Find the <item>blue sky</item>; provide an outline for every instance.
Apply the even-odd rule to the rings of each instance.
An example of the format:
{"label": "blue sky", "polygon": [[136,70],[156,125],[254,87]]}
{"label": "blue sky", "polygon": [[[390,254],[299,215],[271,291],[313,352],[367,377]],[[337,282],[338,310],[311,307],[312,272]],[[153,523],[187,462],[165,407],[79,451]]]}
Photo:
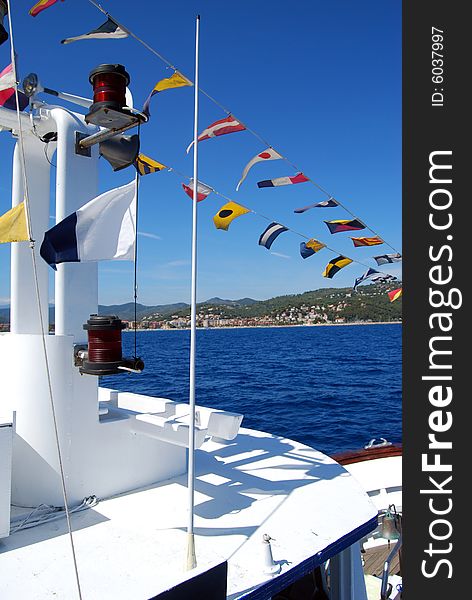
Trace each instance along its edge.
{"label": "blue sky", "polygon": [[[132,10],[129,0],[102,1],[103,7],[193,79],[195,15],[201,14],[200,86],[226,107],[401,252],[401,2],[393,1],[304,0],[293,4],[247,0],[226,4],[213,0],[177,0],[171,3],[143,1]],[[320,288],[350,286],[367,268],[353,263],[330,280],[322,277],[325,265],[336,255],[325,250],[304,261],[299,254],[300,237],[291,232],[281,234],[269,251],[258,245],[258,238],[269,222],[251,213],[234,221],[227,232],[216,230],[211,219],[225,201],[213,194],[199,204],[198,301],[215,296],[234,299],[247,296],[259,299]],[[45,86],[90,97],[89,72],[100,63],[122,63],[130,74],[135,105],[139,109],[155,83],[173,72],[133,39],[81,41],[62,47],[60,39],[88,32],[104,22],[105,17],[86,0],[65,0],[33,18],[26,13],[35,0],[13,1],[13,24],[21,80],[28,72],[36,72]],[[386,245],[369,248],[353,248],[349,235],[374,235],[368,231],[331,235],[322,220],[352,218],[341,207],[294,214],[293,209],[327,198],[310,183],[271,189],[257,189],[256,181],[297,173],[285,161],[274,161],[254,166],[238,193],[235,189],[245,164],[265,147],[249,133],[241,132],[201,142],[199,178],[230,198],[309,237],[315,237],[342,253],[375,268],[372,256],[393,251]],[[181,188],[182,178],[166,171],[141,178],[139,224],[138,301],[146,305],[190,300],[191,202]],[[183,173],[192,175],[192,154],[184,154],[193,132],[193,87],[165,91],[152,99],[150,122],[142,127],[141,151]],[[108,304],[133,301],[133,263],[110,261],[100,264],[99,303]],[[0,214],[10,208],[12,138],[9,133],[0,134]],[[135,177],[133,167],[115,174],[103,159],[100,165],[100,192],[123,184]],[[9,300],[9,246],[0,244],[0,305]],[[225,116],[222,110],[201,95],[199,131]],[[0,70],[10,62],[8,43],[0,47]],[[382,270],[400,276],[400,263]]]}

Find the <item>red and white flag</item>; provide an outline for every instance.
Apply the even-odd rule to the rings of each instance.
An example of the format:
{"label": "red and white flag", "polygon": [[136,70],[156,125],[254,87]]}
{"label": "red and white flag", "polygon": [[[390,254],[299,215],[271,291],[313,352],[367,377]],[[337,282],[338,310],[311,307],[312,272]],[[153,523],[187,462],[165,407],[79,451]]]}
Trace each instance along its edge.
{"label": "red and white flag", "polygon": [[8,89],[14,87],[16,83],[11,62],[8,66],[3,69],[0,73],[0,91]]}
{"label": "red and white flag", "polygon": [[303,173],[299,173],[296,175],[291,177],[287,176],[285,177],[281,177],[269,180],[264,180],[257,183],[258,188],[283,186],[287,185],[300,183],[310,181]]}
{"label": "red and white flag", "polygon": [[[197,201],[199,202],[205,199],[213,190],[212,188],[202,183],[198,182],[197,189]],[[193,200],[194,186],[193,178],[190,181],[188,185],[182,183],[182,186],[186,194]]]}
{"label": "red and white flag", "polygon": [[[226,134],[245,130],[247,128],[231,115],[226,118],[215,122],[203,131],[198,137],[198,142],[208,139]],[[192,141],[187,148],[186,152],[188,153],[195,141]]]}
{"label": "red and white flag", "polygon": [[242,176],[235,190],[238,191],[240,186],[245,179],[249,171],[253,165],[259,162],[264,161],[282,159],[284,157],[277,153],[273,148],[270,147],[265,150],[257,155],[252,159],[249,162],[245,167],[243,171]]}

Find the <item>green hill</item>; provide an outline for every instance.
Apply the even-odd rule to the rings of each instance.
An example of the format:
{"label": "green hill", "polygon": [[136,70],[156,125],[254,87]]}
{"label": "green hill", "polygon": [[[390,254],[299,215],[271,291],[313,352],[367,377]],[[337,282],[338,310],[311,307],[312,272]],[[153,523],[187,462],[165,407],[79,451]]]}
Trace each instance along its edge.
{"label": "green hill", "polygon": [[[277,317],[283,321],[291,321],[290,314],[295,311],[299,314],[314,315],[313,320],[321,322],[326,321],[332,322],[342,319],[346,322],[357,322],[362,321],[373,322],[401,320],[401,300],[391,303],[387,294],[390,289],[394,289],[400,285],[397,281],[394,285],[372,285],[359,287],[357,292],[353,293],[352,288],[325,288],[294,295],[287,295],[275,297],[264,301],[227,301],[217,298],[197,305],[198,313],[210,316],[217,316],[221,319]],[[188,306],[180,310],[175,310],[171,315],[177,318],[187,318],[191,312]],[[160,316],[152,313],[144,318],[149,321],[160,320]]]}
{"label": "green hill", "polygon": [[[402,304],[401,300],[390,303],[387,292],[401,285],[400,281],[389,285],[382,284],[360,286],[354,294],[352,288],[324,288],[299,294],[278,296],[264,301],[259,301],[249,298],[243,298],[239,300],[227,300],[215,297],[197,305],[199,314],[222,319],[259,319],[265,317],[284,323],[299,322],[303,316],[314,322],[368,322],[400,321],[402,314]],[[191,309],[185,302],[151,306],[137,304],[137,321],[167,321],[173,318],[188,318]],[[134,304],[131,302],[119,305],[99,305],[99,314],[113,314],[124,320],[134,321]],[[0,309],[0,322],[9,323],[9,309],[5,307]],[[53,319],[53,307],[50,307],[50,319]]]}

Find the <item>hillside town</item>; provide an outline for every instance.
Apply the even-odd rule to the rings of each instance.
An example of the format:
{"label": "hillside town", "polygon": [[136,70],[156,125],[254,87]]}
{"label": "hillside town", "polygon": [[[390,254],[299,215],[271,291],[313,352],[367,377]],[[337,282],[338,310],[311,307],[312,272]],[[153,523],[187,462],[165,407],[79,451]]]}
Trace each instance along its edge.
{"label": "hillside town", "polygon": [[[258,316],[242,316],[228,317],[225,313],[215,308],[209,307],[197,313],[197,327],[209,328],[236,327],[278,326],[299,325],[309,325],[335,323],[341,324],[347,322],[344,316],[330,316],[331,312],[340,313],[345,305],[340,303],[336,305],[327,305],[327,313],[325,307],[320,305],[312,306],[290,307],[280,312]],[[176,315],[162,319],[148,317],[136,323],[138,328],[149,329],[184,329],[190,327],[190,315]],[[129,328],[134,328],[135,324],[132,320],[128,324]]]}
{"label": "hillside town", "polygon": [[[353,302],[351,293],[338,293],[327,296],[322,302],[311,303],[307,302],[300,303],[289,299],[279,308],[268,301],[257,305],[241,306],[222,305],[212,306],[206,303],[199,306],[197,314],[197,327],[206,328],[244,327],[303,326],[334,324],[385,322],[397,322],[401,320],[401,313],[399,305],[395,311],[380,310],[377,294],[367,296],[364,301],[358,296]],[[165,316],[157,314],[149,315],[136,323],[137,327],[143,329],[185,329],[190,327],[190,316],[189,309]],[[135,322],[129,321],[129,327],[134,328]],[[387,304],[386,309],[394,308]]]}
{"label": "hillside town", "polygon": [[[401,322],[401,302],[390,303],[386,292],[389,288],[382,286],[367,286],[354,294],[349,288],[315,290],[294,295],[281,296],[261,301],[246,298],[239,300],[224,300],[220,298],[213,298],[197,305],[197,328],[256,327],[334,325],[357,323]],[[129,329],[151,330],[190,329],[190,307],[183,303],[171,305],[149,306],[137,305],[136,313],[133,302],[123,305],[99,306],[99,314],[115,314],[124,321]],[[0,314],[0,331],[9,331],[9,319],[6,312]],[[50,331],[54,330],[53,320],[54,310],[50,306]]]}

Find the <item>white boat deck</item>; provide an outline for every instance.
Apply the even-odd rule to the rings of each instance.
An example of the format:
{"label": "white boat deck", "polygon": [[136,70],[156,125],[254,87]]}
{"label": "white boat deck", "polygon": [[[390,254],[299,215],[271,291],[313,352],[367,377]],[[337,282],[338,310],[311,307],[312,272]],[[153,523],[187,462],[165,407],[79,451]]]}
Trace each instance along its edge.
{"label": "white boat deck", "polygon": [[397,511],[402,512],[402,456],[393,456],[345,465],[346,470],[350,472],[367,492],[372,501],[379,511],[386,510],[390,504],[394,504]]}
{"label": "white boat deck", "polygon": [[[185,571],[187,543],[187,499],[186,476],[180,476],[150,487],[99,502],[95,507],[73,515],[72,524],[83,600],[148,599],[214,565],[228,560],[228,600],[246,597],[267,598],[320,563],[362,537],[376,526],[377,511],[357,482],[346,470],[324,454],[294,441],[242,428],[234,441],[219,443],[208,440],[196,454],[195,541],[198,567],[191,571]],[[18,532],[0,540],[0,599],[17,600],[21,598],[71,600],[78,597],[65,518]],[[275,539],[271,542],[274,561],[281,567],[278,575],[265,574],[262,536],[265,532]]]}

